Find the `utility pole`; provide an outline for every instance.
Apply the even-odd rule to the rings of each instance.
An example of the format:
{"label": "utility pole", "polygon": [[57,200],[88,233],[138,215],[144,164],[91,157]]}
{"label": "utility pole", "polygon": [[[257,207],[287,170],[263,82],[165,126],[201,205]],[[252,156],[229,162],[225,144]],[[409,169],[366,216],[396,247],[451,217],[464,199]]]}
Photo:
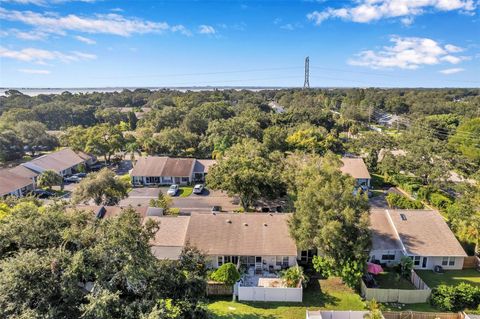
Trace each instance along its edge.
{"label": "utility pole", "polygon": [[305,59],[305,75],[304,86],[303,89],[310,88],[309,79],[309,59],[308,55]]}

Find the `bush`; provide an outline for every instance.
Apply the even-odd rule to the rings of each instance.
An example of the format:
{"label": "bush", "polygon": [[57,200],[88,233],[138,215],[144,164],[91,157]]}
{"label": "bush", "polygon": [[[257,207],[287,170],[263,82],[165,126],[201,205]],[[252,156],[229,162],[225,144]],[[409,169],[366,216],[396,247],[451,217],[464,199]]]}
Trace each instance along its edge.
{"label": "bush", "polygon": [[387,202],[389,206],[393,208],[404,209],[422,209],[424,206],[422,202],[417,200],[411,200],[405,196],[393,193],[389,193],[386,197]]}
{"label": "bush", "polygon": [[433,289],[431,298],[430,303],[434,306],[442,310],[447,311],[460,311],[467,308],[474,309],[480,306],[480,288],[471,285],[466,283],[460,283],[459,285],[453,286],[441,285],[434,289]]}
{"label": "bush", "polygon": [[448,197],[440,193],[431,193],[428,198],[429,203],[430,203],[434,206],[442,210],[446,210],[451,204],[452,206],[452,200]]}
{"label": "bush", "polygon": [[210,279],[214,280],[215,281],[224,283],[229,286],[231,286],[237,282],[240,278],[240,274],[233,263],[225,263],[210,275]]}
{"label": "bush", "polygon": [[297,288],[301,282],[304,286],[305,286],[308,280],[307,276],[303,273],[303,268],[297,265],[289,268],[281,272],[281,277],[285,282],[286,286],[292,288]]}

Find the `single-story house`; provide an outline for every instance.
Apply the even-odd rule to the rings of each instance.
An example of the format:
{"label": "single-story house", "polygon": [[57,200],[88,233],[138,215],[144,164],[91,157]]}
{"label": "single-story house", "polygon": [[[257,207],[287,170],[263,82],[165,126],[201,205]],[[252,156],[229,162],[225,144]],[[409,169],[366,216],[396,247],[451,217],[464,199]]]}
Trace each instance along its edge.
{"label": "single-story house", "polygon": [[5,169],[0,171],[0,197],[11,195],[20,197],[24,196],[27,192],[35,189],[35,183],[33,179],[19,175],[7,169]]}
{"label": "single-story house", "polygon": [[371,177],[367,168],[362,158],[358,157],[342,157],[341,160],[343,165],[340,169],[343,174],[347,174],[353,177],[356,181],[357,186],[365,186],[370,187]]}
{"label": "single-story house", "polygon": [[34,184],[36,183],[36,179],[39,174],[33,171],[22,165],[19,165],[15,167],[8,170],[15,174],[23,177],[28,178],[32,180]]}
{"label": "single-story house", "polygon": [[[289,235],[288,226],[288,220],[291,214],[276,214],[254,213],[245,214],[225,213],[194,213],[189,216],[169,217],[155,217],[160,223],[160,228],[152,244],[152,250],[159,259],[177,259],[182,247],[188,244],[196,247],[202,251],[208,256],[210,267],[216,268],[227,262],[261,270],[288,268],[297,264],[298,252],[295,242]],[[173,256],[172,251],[177,251],[178,255]]]}
{"label": "single-story house", "polygon": [[437,265],[442,267],[447,270],[458,269],[462,269],[464,260],[467,256],[464,250],[448,226],[443,218],[437,211],[429,210],[403,210],[375,209],[370,212],[370,217],[372,237],[372,247],[370,253],[370,261],[378,261],[383,264],[390,265],[398,264],[403,256],[409,256],[413,261],[414,265],[414,269],[432,269]]}
{"label": "single-story house", "polygon": [[198,181],[204,181],[205,176],[208,172],[209,167],[216,163],[214,160],[203,160],[191,158],[177,158],[153,156],[139,158],[130,173],[133,185],[162,185],[179,184],[184,185]]}
{"label": "single-story house", "polygon": [[123,206],[106,206],[84,205],[77,205],[69,208],[70,211],[75,210],[88,212],[92,212],[97,218],[108,218],[117,216],[121,214],[125,209],[133,208],[135,211],[142,219],[148,216],[148,211],[153,208],[149,207],[139,206],[134,207],[130,206],[121,207]]}
{"label": "single-story house", "polygon": [[72,174],[76,171],[78,166],[82,164],[86,165],[88,160],[80,156],[70,148],[64,148],[64,149],[38,157],[28,162],[21,164],[23,166],[39,174],[46,170],[53,170],[62,176],[67,176]]}

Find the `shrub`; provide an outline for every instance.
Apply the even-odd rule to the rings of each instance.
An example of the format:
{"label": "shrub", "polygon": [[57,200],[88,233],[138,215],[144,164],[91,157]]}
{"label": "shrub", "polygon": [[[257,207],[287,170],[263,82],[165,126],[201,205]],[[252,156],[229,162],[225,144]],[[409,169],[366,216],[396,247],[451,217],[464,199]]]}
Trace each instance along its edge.
{"label": "shrub", "polygon": [[233,263],[225,263],[210,275],[210,277],[212,280],[224,283],[229,286],[231,286],[237,282],[240,278],[240,274]]}
{"label": "shrub", "polygon": [[431,299],[430,301],[432,305],[442,310],[449,311],[459,311],[468,308],[472,309],[476,308],[480,306],[480,288],[471,285],[466,283],[461,283],[456,286],[441,285],[434,289],[433,288]]}
{"label": "shrub", "polygon": [[451,204],[452,206],[452,200],[448,197],[440,193],[431,193],[428,198],[429,202],[434,206],[442,210],[443,210],[447,209]]}
{"label": "shrub", "polygon": [[424,206],[422,202],[417,200],[411,200],[405,196],[393,193],[389,193],[386,197],[387,202],[389,206],[393,208],[406,209],[422,209]]}
{"label": "shrub", "polygon": [[410,278],[412,269],[413,269],[413,260],[409,257],[405,256],[401,258],[400,265],[400,272],[402,276],[406,278]]}
{"label": "shrub", "polygon": [[303,268],[297,265],[289,268],[281,272],[281,277],[285,282],[287,287],[294,288],[299,287],[297,286],[301,283],[305,286],[308,280],[306,276],[303,271]]}

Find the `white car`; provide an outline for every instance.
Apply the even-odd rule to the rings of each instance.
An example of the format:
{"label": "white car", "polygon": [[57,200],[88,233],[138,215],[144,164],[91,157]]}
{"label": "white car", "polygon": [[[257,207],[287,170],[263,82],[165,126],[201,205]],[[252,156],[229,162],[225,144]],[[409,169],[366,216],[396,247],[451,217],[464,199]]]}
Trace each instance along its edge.
{"label": "white car", "polygon": [[204,185],[202,184],[196,184],[193,189],[193,193],[196,194],[202,194],[204,189]]}
{"label": "white car", "polygon": [[169,188],[167,192],[168,195],[173,196],[177,195],[177,194],[179,190],[179,186],[176,184],[172,184]]}

